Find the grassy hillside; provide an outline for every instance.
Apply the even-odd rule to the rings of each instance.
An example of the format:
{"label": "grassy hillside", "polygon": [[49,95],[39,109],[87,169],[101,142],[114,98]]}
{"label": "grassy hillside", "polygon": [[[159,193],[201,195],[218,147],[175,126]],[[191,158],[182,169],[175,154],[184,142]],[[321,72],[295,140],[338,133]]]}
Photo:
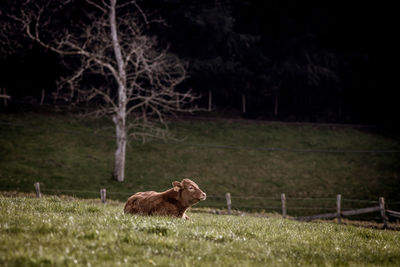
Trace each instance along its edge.
{"label": "grassy hillside", "polygon": [[21,197],[6,198],[0,195],[0,266],[7,266],[342,266],[400,266],[400,232],[369,229],[325,223],[302,223],[279,219],[229,216],[220,216],[204,214],[190,214],[192,221],[171,218],[131,216],[122,214],[122,205],[104,205],[76,199],[62,199],[55,197],[38,199]]}
{"label": "grassy hillside", "polygon": [[[184,141],[167,143],[159,142],[130,142],[127,152],[126,179],[125,183],[118,183],[110,179],[113,165],[114,142],[112,125],[107,120],[83,120],[70,116],[26,113],[15,115],[0,115],[0,190],[32,191],[34,182],[39,181],[44,192],[49,194],[62,193],[85,197],[97,197],[100,188],[107,188],[108,197],[123,200],[136,191],[149,190],[164,190],[170,187],[172,181],[188,177],[193,178],[210,197],[201,205],[217,207],[223,206],[225,192],[232,192],[234,207],[264,209],[268,211],[279,210],[279,201],[270,198],[279,198],[281,193],[287,193],[289,213],[298,212],[290,206],[304,206],[335,207],[335,195],[339,193],[346,199],[365,199],[376,200],[383,195],[389,203],[400,201],[400,153],[360,153],[359,150],[400,150],[400,139],[370,133],[364,129],[306,124],[257,123],[249,121],[238,122],[226,120],[202,121],[176,121],[171,124],[171,130]],[[323,197],[316,204],[294,199],[304,197]],[[252,198],[239,199],[244,196]],[[344,202],[342,206],[350,205]]]}

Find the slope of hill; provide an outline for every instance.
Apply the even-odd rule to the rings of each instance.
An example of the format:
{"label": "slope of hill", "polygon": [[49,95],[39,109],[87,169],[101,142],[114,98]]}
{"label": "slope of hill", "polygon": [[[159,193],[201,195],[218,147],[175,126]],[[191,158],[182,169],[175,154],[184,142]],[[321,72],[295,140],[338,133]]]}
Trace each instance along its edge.
{"label": "slope of hill", "polygon": [[114,148],[113,127],[108,121],[81,119],[73,116],[31,113],[12,115],[0,115],[0,190],[33,191],[33,182],[40,182],[43,192],[50,194],[62,193],[84,197],[97,197],[100,188],[107,188],[107,197],[123,200],[136,191],[150,190],[161,191],[170,187],[172,181],[188,177],[193,178],[210,197],[201,206],[224,207],[224,196],[227,191],[231,193],[234,208],[279,210],[279,195],[285,192],[288,199],[294,199],[287,205],[312,206],[305,199],[295,205],[295,198],[319,197],[327,199],[328,205],[319,201],[318,206],[334,208],[334,196],[340,193],[346,199],[376,200],[383,195],[389,203],[400,201],[400,152],[400,142],[398,138],[374,134],[363,129],[329,125],[265,123],[223,120],[201,121],[185,120],[172,122],[170,128],[180,140],[167,142],[151,141],[144,144],[134,141],[130,142],[127,151],[126,180],[122,184],[111,180]]}

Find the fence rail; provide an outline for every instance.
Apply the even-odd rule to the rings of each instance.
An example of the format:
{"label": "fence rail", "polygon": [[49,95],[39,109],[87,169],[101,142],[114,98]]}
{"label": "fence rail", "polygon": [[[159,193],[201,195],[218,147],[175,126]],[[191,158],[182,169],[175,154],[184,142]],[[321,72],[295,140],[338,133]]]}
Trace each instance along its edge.
{"label": "fence rail", "polygon": [[388,214],[389,215],[395,218],[400,218],[400,212],[390,210],[386,210],[386,211]]}
{"label": "fence rail", "polygon": [[[370,213],[380,213],[380,218],[383,223],[385,229],[389,218],[390,217],[400,220],[400,212],[388,209],[384,198],[380,197],[378,201],[344,198],[339,194],[334,198],[323,197],[311,198],[310,197],[304,198],[295,197],[291,198],[287,198],[283,192],[280,197],[244,196],[232,196],[231,193],[226,193],[225,196],[212,195],[207,197],[217,199],[226,200],[226,205],[217,205],[221,208],[226,208],[228,214],[232,214],[234,210],[259,208],[261,207],[255,207],[235,205],[233,201],[242,199],[246,200],[253,199],[260,199],[272,201],[280,201],[282,205],[271,206],[263,205],[262,209],[280,210],[283,218],[288,218],[288,210],[331,210],[336,212],[331,212],[307,216],[291,217],[292,219],[300,221],[309,221],[321,219],[332,219],[337,218],[338,223],[341,223],[341,218],[351,216]],[[336,200],[336,207],[318,207],[296,206],[286,205],[292,201],[333,201]],[[374,206],[352,209],[342,209],[342,202],[364,203],[369,204],[375,204]],[[57,189],[41,189],[45,192],[53,192],[60,193],[64,192],[69,193],[87,193],[99,195],[99,191],[63,190]],[[100,198],[102,203],[106,203],[106,195],[128,195],[127,193],[121,192],[107,192],[105,188],[101,188],[100,191]],[[36,197],[40,198],[42,194],[39,181],[34,186]],[[0,189],[17,190],[20,188],[0,188]],[[400,202],[391,202],[390,205],[396,205]]]}

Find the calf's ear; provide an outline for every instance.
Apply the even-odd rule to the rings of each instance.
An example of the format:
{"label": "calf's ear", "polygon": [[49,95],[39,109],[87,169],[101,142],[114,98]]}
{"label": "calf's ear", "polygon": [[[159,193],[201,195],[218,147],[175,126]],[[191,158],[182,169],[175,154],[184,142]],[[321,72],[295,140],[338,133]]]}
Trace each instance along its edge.
{"label": "calf's ear", "polygon": [[173,185],[173,190],[177,192],[183,188],[181,182],[175,181],[171,184]]}

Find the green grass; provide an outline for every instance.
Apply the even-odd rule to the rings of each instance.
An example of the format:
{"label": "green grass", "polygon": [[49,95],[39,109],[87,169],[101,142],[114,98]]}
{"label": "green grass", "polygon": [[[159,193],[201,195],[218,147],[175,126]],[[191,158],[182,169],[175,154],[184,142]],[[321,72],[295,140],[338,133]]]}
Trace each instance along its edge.
{"label": "green grass", "polygon": [[400,232],[369,229],[326,223],[302,223],[276,218],[263,218],[198,214],[190,214],[192,221],[163,217],[147,217],[126,215],[122,214],[123,204],[105,205],[91,201],[68,198],[51,197],[39,199],[23,197],[0,197],[0,266],[7,266],[235,266],[400,266]]}
{"label": "green grass", "polygon": [[[113,138],[114,128],[108,120],[81,120],[73,116],[50,114],[27,113],[0,115],[0,190],[33,191],[33,183],[39,181],[43,192],[50,194],[62,193],[91,198],[98,197],[100,188],[107,188],[107,197],[115,199],[124,200],[134,192],[146,190],[162,191],[170,187],[172,181],[188,177],[193,178],[210,197],[199,206],[224,207],[224,196],[227,191],[233,195],[233,208],[250,209],[280,210],[279,200],[271,200],[267,198],[278,198],[282,192],[287,194],[289,214],[321,212],[312,210],[294,210],[295,206],[314,206],[335,208],[335,195],[340,193],[344,199],[363,199],[376,200],[383,195],[388,203],[400,200],[400,153],[317,153],[259,150],[259,148],[354,150],[400,150],[400,139],[376,134],[357,128],[305,124],[255,123],[248,121],[239,122],[226,120],[200,121],[176,121],[171,123],[171,130],[180,138],[185,138],[183,142],[174,143],[150,142],[145,144],[130,141],[127,152],[126,177],[125,182],[119,184],[111,179],[115,142]],[[332,199],[309,203],[289,199],[296,197],[327,197]],[[266,198],[240,199],[234,198],[248,195]],[[343,208],[348,208],[356,204],[345,202]],[[232,146],[246,149],[232,149]]]}

